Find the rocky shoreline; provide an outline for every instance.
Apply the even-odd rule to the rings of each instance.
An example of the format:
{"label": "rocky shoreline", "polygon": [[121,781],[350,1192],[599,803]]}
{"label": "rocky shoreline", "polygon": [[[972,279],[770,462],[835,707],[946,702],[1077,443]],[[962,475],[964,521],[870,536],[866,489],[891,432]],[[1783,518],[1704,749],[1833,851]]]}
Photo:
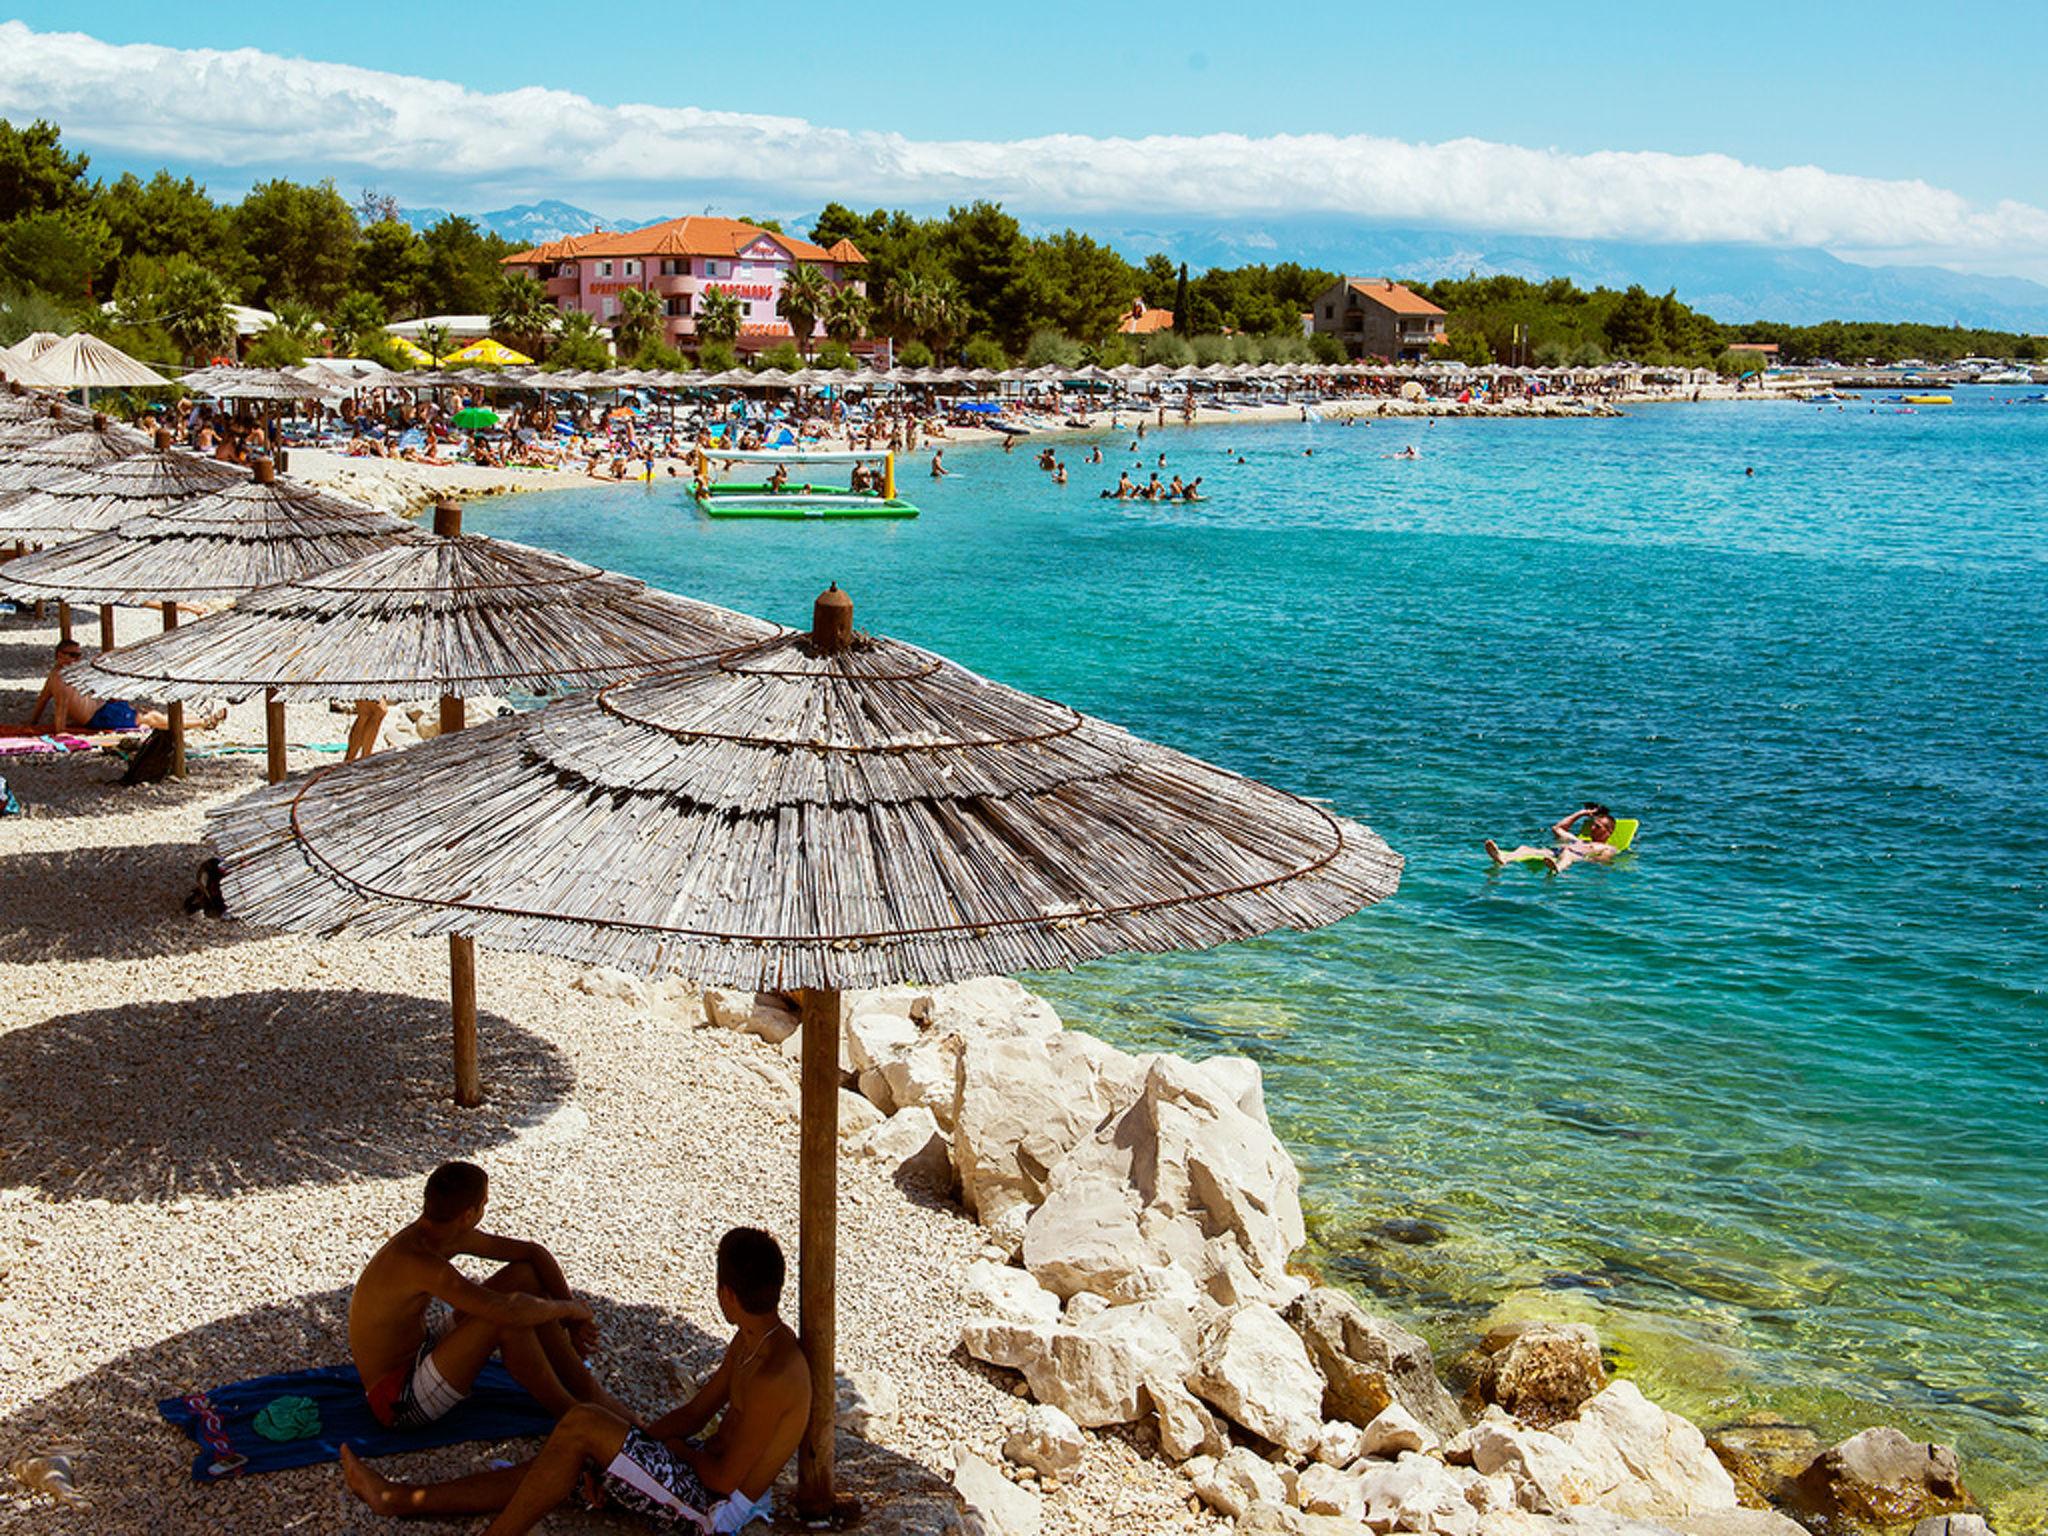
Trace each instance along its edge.
{"label": "rocky shoreline", "polygon": [[[1251,1536],[1382,1536],[1397,1531],[1454,1536],[1534,1536],[1593,1531],[1620,1536],[1771,1536],[1916,1528],[1919,1536],[1982,1536],[1954,1451],[1876,1427],[1826,1450],[1758,1426],[1717,1441],[1610,1373],[1595,1331],[1585,1324],[1524,1322],[1487,1333],[1462,1401],[1446,1390],[1426,1342],[1298,1270],[1304,1234],[1296,1166],[1267,1123],[1259,1067],[1242,1057],[1133,1056],[1063,1024],[1049,1004],[1010,980],[992,979],[950,987],[848,994],[842,1015],[842,1137],[850,1157],[884,1164],[901,1187],[955,1201],[980,1224],[986,1245],[964,1280],[971,1309],[960,1346],[1034,1404],[1001,1447],[957,1447],[953,1477],[972,1532],[1025,1536],[1040,1530],[1042,1497],[1078,1466],[1089,1430],[1135,1436],[1139,1448],[1180,1467],[1192,1503]],[[798,1052],[797,1013],[788,998],[712,992],[702,998],[706,1024],[747,1033],[786,1057]],[[644,999],[644,984],[599,972],[584,984],[631,1002]]]}

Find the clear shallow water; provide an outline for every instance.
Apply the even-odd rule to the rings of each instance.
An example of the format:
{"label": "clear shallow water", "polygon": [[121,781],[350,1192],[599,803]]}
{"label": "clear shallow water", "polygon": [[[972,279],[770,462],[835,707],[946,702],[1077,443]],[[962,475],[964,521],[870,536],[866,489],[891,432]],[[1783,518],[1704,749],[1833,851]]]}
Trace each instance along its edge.
{"label": "clear shallow water", "polygon": [[[1085,441],[1061,441],[1074,483],[1054,488],[1028,450],[950,449],[954,480],[903,479],[925,516],[903,525],[706,523],[673,485],[517,497],[473,507],[471,528],[536,543],[796,625],[828,579],[855,594],[858,621],[1357,815],[1409,857],[1399,896],[1338,928],[1191,956],[1106,963],[1041,983],[1069,1017],[1126,1044],[1249,1053],[1263,1064],[1274,1121],[1301,1161],[1323,1266],[1454,1347],[1496,1302],[1597,1318],[1656,1392],[1710,1423],[1767,1404],[1833,1432],[1880,1419],[1961,1443],[1975,1484],[2048,1484],[2048,872],[2048,408],[1960,390],[1956,407],[1912,415],[1751,403],[1648,409],[1622,420],[1170,428],[1148,435],[1144,469],[1205,476],[1206,505],[1121,507],[1095,498],[1132,456],[1084,465]],[[1489,872],[1478,839],[1529,840],[1590,796],[1644,821],[1637,854],[1613,870]],[[1393,1217],[1433,1222],[1440,1241],[1396,1243],[1375,1229]],[[1419,463],[1382,458],[1414,441]]]}

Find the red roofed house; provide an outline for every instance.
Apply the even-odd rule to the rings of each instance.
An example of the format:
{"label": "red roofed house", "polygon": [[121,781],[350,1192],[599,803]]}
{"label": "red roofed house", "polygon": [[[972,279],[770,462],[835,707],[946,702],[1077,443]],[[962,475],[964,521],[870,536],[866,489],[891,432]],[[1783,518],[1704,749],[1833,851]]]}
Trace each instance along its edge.
{"label": "red roofed house", "polygon": [[1126,335],[1146,335],[1173,330],[1175,315],[1172,310],[1148,308],[1142,298],[1133,298],[1129,311],[1118,324],[1118,333]]}
{"label": "red roofed house", "polygon": [[1314,333],[1334,335],[1342,342],[1349,358],[1375,357],[1391,361],[1418,361],[1426,357],[1429,347],[1445,339],[1446,312],[1392,279],[1341,279],[1316,298],[1311,314]]}
{"label": "red roofed house", "polygon": [[629,288],[651,289],[665,300],[667,343],[689,350],[695,347],[694,309],[699,295],[715,289],[730,292],[741,305],[741,328],[735,343],[741,352],[759,351],[793,338],[791,328],[776,310],[784,276],[799,261],[819,267],[827,281],[866,291],[860,274],[867,261],[850,241],[842,239],[829,248],[730,219],[693,215],[626,232],[596,231],[551,242],[505,257],[502,266],[540,280],[550,300],[564,312],[582,310],[607,329],[617,322],[620,293]]}

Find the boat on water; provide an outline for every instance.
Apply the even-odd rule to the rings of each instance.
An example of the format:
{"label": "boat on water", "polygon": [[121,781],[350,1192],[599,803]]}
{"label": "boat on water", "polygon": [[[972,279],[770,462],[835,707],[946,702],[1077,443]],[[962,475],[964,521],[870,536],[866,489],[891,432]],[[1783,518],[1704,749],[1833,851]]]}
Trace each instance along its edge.
{"label": "boat on water", "polygon": [[1951,405],[1954,397],[1948,394],[1912,393],[1893,397],[1900,403],[1917,406]]}
{"label": "boat on water", "polygon": [[[920,509],[897,495],[895,457],[893,451],[726,450],[697,448],[693,453],[692,498],[707,517],[722,519],[768,519],[801,520],[917,517]],[[809,477],[811,466],[847,466],[845,483],[822,483]],[[744,465],[760,467],[760,478],[734,482],[718,478]]]}

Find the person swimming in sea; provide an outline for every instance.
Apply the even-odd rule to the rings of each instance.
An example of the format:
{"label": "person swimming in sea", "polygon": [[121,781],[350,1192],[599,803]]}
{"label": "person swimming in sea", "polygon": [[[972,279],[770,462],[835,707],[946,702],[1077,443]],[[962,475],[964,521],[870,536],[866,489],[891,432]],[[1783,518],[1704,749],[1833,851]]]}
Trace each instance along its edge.
{"label": "person swimming in sea", "polygon": [[1553,874],[1561,874],[1577,862],[1609,863],[1619,851],[1610,844],[1616,828],[1616,818],[1605,805],[1590,803],[1553,825],[1551,832],[1558,845],[1552,849],[1541,849],[1526,845],[1504,854],[1493,839],[1484,840],[1482,846],[1491,862],[1498,867],[1523,859],[1534,859],[1544,863]]}

